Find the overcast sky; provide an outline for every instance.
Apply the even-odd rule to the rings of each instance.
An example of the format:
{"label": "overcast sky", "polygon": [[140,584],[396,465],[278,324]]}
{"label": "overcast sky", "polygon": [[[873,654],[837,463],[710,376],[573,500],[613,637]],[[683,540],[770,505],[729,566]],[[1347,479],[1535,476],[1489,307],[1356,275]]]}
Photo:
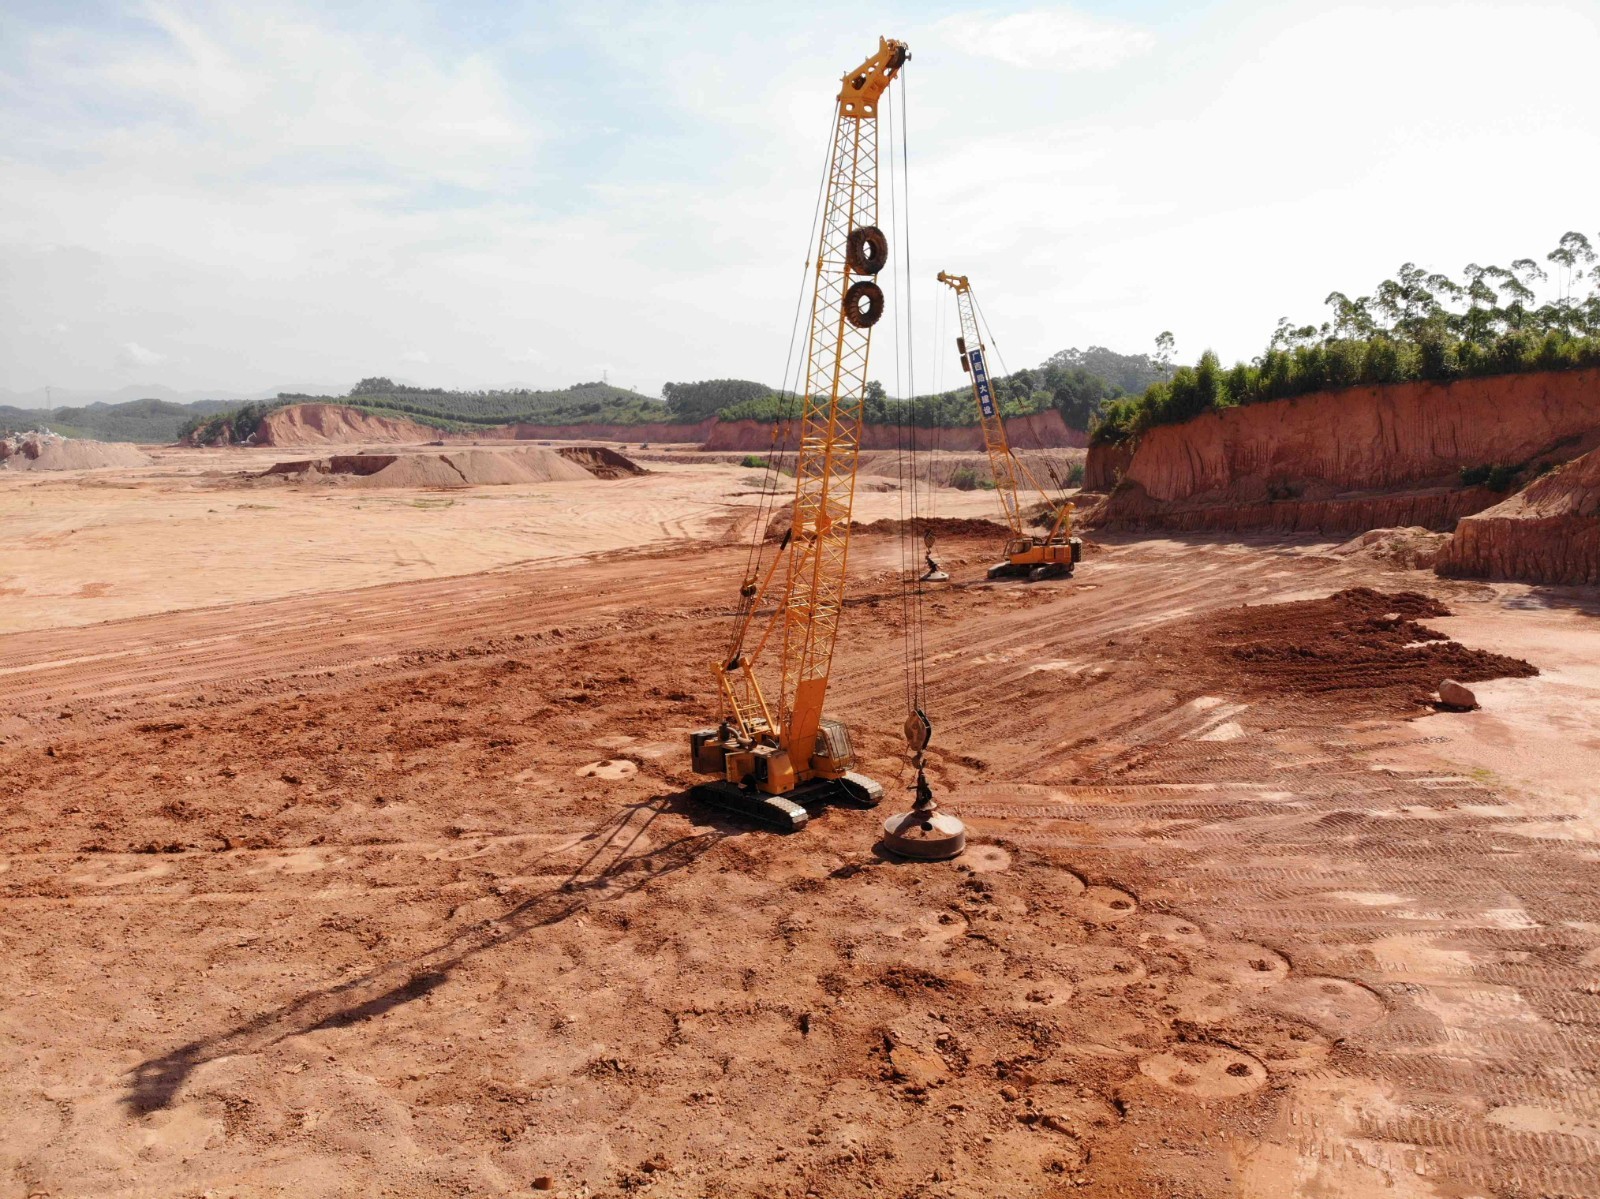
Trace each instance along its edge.
{"label": "overcast sky", "polygon": [[[1569,227],[1600,241],[1600,0],[1540,4],[1084,3],[1075,5],[538,3],[106,4],[9,0],[0,9],[0,388],[106,388],[149,383],[233,393],[301,383],[343,387],[372,372],[443,386],[564,385],[601,376],[654,395],[663,381],[722,376],[780,379],[838,77],[888,34],[907,41],[911,295],[918,390],[950,380],[951,353],[932,336],[950,301],[931,280],[939,268],[970,274],[1009,367],[1029,365],[1070,344],[1145,351],[1170,328],[1185,359],[1210,346],[1229,359],[1257,354],[1279,316],[1320,321],[1327,291],[1365,292],[1407,258],[1441,269],[1544,254]],[[874,373],[897,393],[890,339],[878,339]]]}

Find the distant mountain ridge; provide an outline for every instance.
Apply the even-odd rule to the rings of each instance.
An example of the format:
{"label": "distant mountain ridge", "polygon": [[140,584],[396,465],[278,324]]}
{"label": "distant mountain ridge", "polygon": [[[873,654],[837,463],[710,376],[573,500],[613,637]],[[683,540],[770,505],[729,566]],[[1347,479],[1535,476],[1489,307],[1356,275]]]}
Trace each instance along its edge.
{"label": "distant mountain ridge", "polygon": [[19,432],[44,429],[70,437],[104,441],[166,444],[176,440],[181,426],[190,419],[206,416],[235,407],[238,401],[226,399],[208,399],[185,403],[174,403],[154,398],[142,398],[120,403],[95,402],[84,406],[60,406],[48,409],[23,408],[0,404],[0,432]]}
{"label": "distant mountain ridge", "polygon": [[157,383],[127,385],[113,389],[80,389],[57,387],[41,387],[26,391],[13,391],[0,388],[0,408],[50,410],[68,407],[88,407],[96,404],[116,405],[138,400],[153,399],[180,405],[219,400],[237,403],[273,398],[281,393],[320,392],[330,390],[326,385],[292,384],[251,392],[234,389],[201,389],[179,390]]}

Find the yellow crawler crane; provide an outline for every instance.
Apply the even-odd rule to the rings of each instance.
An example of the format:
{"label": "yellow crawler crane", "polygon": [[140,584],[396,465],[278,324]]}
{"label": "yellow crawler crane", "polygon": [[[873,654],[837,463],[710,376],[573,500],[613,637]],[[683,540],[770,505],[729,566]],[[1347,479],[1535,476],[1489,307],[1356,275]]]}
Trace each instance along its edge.
{"label": "yellow crawler crane", "polygon": [[[936,279],[954,289],[962,333],[956,340],[963,370],[969,375],[995,485],[1010,533],[1005,549],[1005,560],[988,568],[989,579],[1022,575],[1034,581],[1050,577],[1070,577],[1081,556],[1081,541],[1071,533],[1075,504],[1054,502],[1010,449],[997,398],[993,394],[984,345],[980,335],[969,278],[941,271]],[[1029,532],[1030,523],[1023,513],[1020,491],[1024,484],[1048,504],[1052,514],[1047,532],[1042,538]]]}
{"label": "yellow crawler crane", "polygon": [[[841,801],[859,807],[874,807],[883,796],[880,785],[852,771],[854,756],[847,726],[824,716],[824,703],[844,596],[851,516],[872,328],[882,316],[885,296],[874,279],[887,263],[888,241],[877,227],[878,115],[883,94],[909,57],[905,43],[881,38],[878,52],[844,76],[837,103],[817,252],[799,431],[792,524],[763,579],[758,562],[744,580],[737,623],[729,652],[714,667],[721,699],[720,723],[690,734],[693,770],[721,777],[693,789],[699,799],[788,832],[805,827],[809,803]],[[758,681],[757,666],[774,639],[781,649],[780,688],[770,701]],[[773,607],[762,626],[755,619],[770,597]]]}

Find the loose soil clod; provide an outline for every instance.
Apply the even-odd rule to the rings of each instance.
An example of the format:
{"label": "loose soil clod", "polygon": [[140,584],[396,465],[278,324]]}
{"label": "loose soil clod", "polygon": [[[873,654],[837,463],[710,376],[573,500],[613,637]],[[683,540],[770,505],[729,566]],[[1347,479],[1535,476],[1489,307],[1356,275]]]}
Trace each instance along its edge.
{"label": "loose soil clod", "polygon": [[1324,599],[1236,608],[1154,634],[1145,650],[1191,672],[1208,688],[1247,697],[1270,695],[1298,696],[1317,704],[1335,703],[1346,712],[1407,712],[1426,705],[1443,677],[1469,681],[1537,676],[1538,668],[1523,660],[1461,645],[1418,621],[1452,614],[1442,602],[1415,592],[1383,593],[1364,586],[1341,591]]}

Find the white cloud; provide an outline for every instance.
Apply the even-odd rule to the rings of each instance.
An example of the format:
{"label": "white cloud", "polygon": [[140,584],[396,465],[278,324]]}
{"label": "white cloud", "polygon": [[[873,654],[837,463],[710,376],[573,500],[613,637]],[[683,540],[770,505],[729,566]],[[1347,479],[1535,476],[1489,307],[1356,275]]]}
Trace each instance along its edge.
{"label": "white cloud", "polygon": [[[371,11],[277,0],[247,7],[169,1],[146,26],[64,19],[0,42],[0,387],[124,383],[114,348],[135,335],[164,355],[163,383],[244,391],[413,371],[445,386],[566,385],[601,373],[651,389],[659,380],[732,376],[776,381],[784,361],[837,77],[876,41],[816,30],[818,15],[754,16],[735,31],[711,16],[637,6],[611,23],[575,19],[577,4],[551,2],[514,47],[469,36],[433,37],[425,9],[403,4]],[[1583,217],[1572,199],[1600,190],[1600,161],[1571,149],[1600,142],[1600,115],[1582,71],[1551,68],[1600,57],[1592,0],[1372,7],[1322,0],[1268,9],[1240,0],[1143,17],[1155,34],[1047,6],[1008,14],[998,0],[973,0],[969,15],[887,28],[912,42],[910,117],[917,386],[948,385],[956,361],[931,326],[951,298],[930,276],[940,268],[971,274],[1010,366],[1026,365],[1070,344],[1146,350],[1158,329],[1173,328],[1190,356],[1209,345],[1228,358],[1256,353],[1279,315],[1314,320],[1330,287],[1360,293],[1407,258],[1447,268],[1532,254]],[[1562,188],[1467,188],[1439,162],[1558,162]],[[1417,62],[1494,63],[1494,87],[1441,107],[1438,80]],[[1136,88],[1091,70],[1145,51]],[[895,390],[893,343],[879,339],[873,371]],[[427,364],[400,357],[426,346]]]}
{"label": "white cloud", "polygon": [[1154,48],[1156,38],[1148,31],[1138,27],[1067,10],[1034,10],[1002,16],[981,12],[954,15],[939,22],[934,28],[951,46],[977,56],[991,58],[1015,67],[1064,71],[1098,71],[1111,69]]}
{"label": "white cloud", "polygon": [[538,132],[512,101],[508,84],[483,54],[435,55],[427,46],[376,34],[346,32],[298,10],[249,5],[217,8],[199,19],[166,4],[150,4],[143,17],[164,36],[156,41],[99,37],[89,32],[45,38],[35,48],[43,65],[79,94],[104,96],[122,110],[147,113],[154,104],[181,115],[181,121],[162,124],[129,119],[111,124],[89,147],[122,164],[147,168],[153,159],[169,159],[184,174],[217,179],[226,172],[303,180],[321,173],[391,184],[408,181],[475,187],[491,185],[508,164],[527,160],[538,140]]}
{"label": "white cloud", "polygon": [[401,356],[401,360],[407,363],[416,364],[430,364],[431,358],[427,352],[419,350],[406,351]]}
{"label": "white cloud", "polygon": [[153,367],[168,361],[168,356],[149,349],[132,341],[123,344],[117,357],[118,364],[125,367]]}

